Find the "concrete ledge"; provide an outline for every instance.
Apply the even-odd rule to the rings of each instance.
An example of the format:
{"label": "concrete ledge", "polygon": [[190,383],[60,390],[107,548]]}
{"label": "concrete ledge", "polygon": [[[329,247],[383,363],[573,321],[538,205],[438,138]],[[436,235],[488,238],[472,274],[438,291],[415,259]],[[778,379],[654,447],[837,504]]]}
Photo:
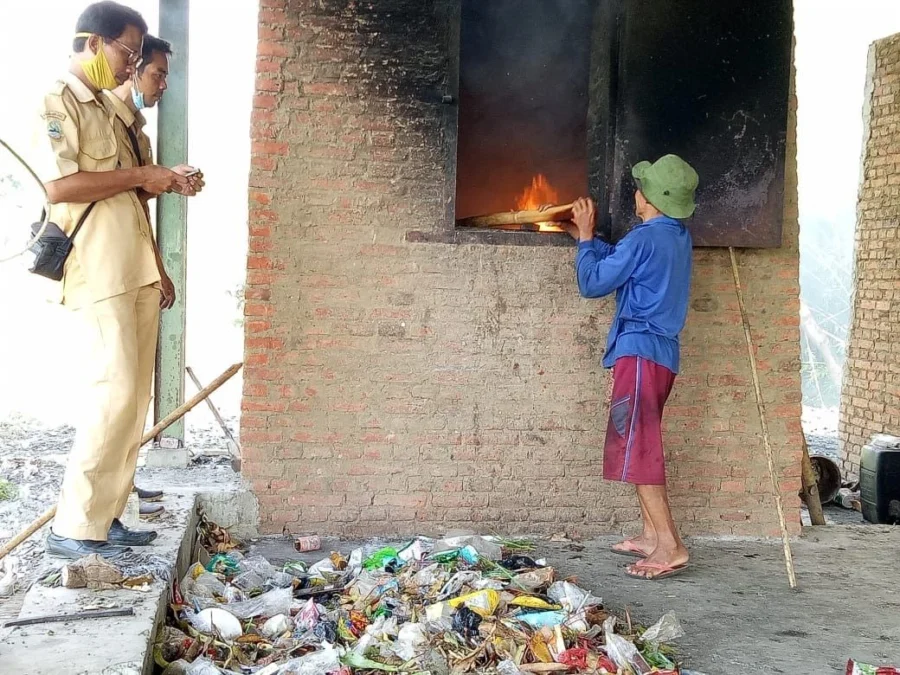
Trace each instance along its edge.
{"label": "concrete ledge", "polygon": [[[152,648],[157,629],[164,619],[170,591],[168,584],[158,581],[146,592],[125,590],[93,591],[34,586],[27,592],[19,617],[25,618],[43,615],[76,613],[93,606],[133,607],[135,616],[64,622],[0,629],[0,671],[5,675],[139,675],[152,672]],[[152,547],[136,550],[162,556],[169,562],[173,576],[180,577],[191,562],[197,522],[197,504],[201,505],[213,521],[247,533],[255,533],[256,499],[242,489],[217,492],[202,488],[183,488],[166,489],[165,516],[151,525],[160,535]],[[241,521],[245,516],[254,520]],[[58,566],[62,561],[52,560]]]}

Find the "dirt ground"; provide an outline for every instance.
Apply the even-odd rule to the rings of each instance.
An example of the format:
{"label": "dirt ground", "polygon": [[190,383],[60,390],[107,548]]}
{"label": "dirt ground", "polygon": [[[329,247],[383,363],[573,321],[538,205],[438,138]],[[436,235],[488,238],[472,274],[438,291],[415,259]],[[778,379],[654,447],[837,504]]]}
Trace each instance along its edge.
{"label": "dirt ground", "polygon": [[[900,591],[897,586],[896,558],[900,540],[900,528],[834,526],[806,529],[802,539],[792,544],[799,589],[789,590],[780,542],[736,541],[701,539],[691,540],[692,568],[683,576],[655,582],[634,580],[622,573],[629,560],[608,551],[615,537],[568,543],[538,542],[538,552],[563,575],[578,576],[578,583],[602,598],[606,607],[629,611],[635,621],[649,625],[667,611],[675,611],[687,634],[678,644],[685,667],[710,675],[842,675],[849,657],[863,662],[900,665]],[[279,537],[257,540],[252,548],[275,564],[298,558],[289,540]],[[347,553],[361,542],[326,541],[322,551],[304,556],[309,561],[319,560],[332,548]]]}

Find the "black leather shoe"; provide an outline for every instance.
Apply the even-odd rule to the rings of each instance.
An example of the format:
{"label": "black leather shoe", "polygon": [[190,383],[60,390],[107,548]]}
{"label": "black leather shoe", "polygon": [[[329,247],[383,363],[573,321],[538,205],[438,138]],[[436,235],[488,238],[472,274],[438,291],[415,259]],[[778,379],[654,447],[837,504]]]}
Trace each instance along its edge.
{"label": "black leather shoe", "polygon": [[149,490],[144,490],[140,488],[135,486],[135,490],[137,493],[140,500],[149,502],[153,502],[158,501],[162,499],[164,495],[163,491]]}
{"label": "black leather shoe", "polygon": [[107,538],[109,543],[122,546],[149,546],[157,537],[157,532],[149,530],[131,530],[127,528],[116,518],[112,523],[109,530]]}
{"label": "black leather shoe", "polygon": [[97,554],[105,559],[114,560],[121,557],[125,554],[131,552],[130,548],[113,545],[102,541],[80,540],[67,538],[56,535],[51,531],[46,540],[46,551],[53,556],[71,559],[78,559],[91,554]]}

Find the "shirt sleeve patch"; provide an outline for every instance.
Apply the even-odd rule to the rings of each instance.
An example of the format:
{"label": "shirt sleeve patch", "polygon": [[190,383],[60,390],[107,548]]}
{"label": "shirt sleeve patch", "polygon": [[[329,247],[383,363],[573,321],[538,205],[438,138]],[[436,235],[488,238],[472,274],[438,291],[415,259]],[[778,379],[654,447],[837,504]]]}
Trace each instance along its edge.
{"label": "shirt sleeve patch", "polygon": [[63,135],[62,130],[62,126],[58,120],[52,120],[48,122],[47,129],[48,136],[53,140],[58,140],[62,139]]}

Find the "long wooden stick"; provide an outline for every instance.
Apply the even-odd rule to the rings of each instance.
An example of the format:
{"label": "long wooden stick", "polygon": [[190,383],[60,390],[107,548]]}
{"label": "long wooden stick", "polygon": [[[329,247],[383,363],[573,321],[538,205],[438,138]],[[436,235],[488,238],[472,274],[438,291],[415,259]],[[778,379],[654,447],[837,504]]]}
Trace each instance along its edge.
{"label": "long wooden stick", "polygon": [[182,417],[197,405],[203,401],[241,369],[243,363],[236,363],[229,368],[206,387],[163,419],[144,435],[140,445],[145,444]]}
{"label": "long wooden stick", "polygon": [[[225,372],[204,388],[188,401],[184,403],[158,423],[142,437],[140,445],[142,446],[153,439],[162,431],[181,418],[198,404],[204,400],[240,370],[242,363],[237,363],[228,368]],[[0,559],[2,559],[52,519],[56,511],[55,504],[14,537],[2,547],[0,547]]]}
{"label": "long wooden stick", "polygon": [[810,457],[805,434],[802,434],[802,443],[801,471],[802,481],[802,497],[808,508],[810,519],[812,525],[826,525],[815,473]]}
{"label": "long wooden stick", "polygon": [[461,227],[490,227],[519,224],[534,224],[544,222],[559,222],[571,220],[573,216],[572,210],[573,203],[555,206],[542,210],[528,210],[497,213],[470,217],[457,221],[457,225]]}
{"label": "long wooden stick", "polygon": [[761,392],[761,388],[747,311],[744,302],[735,252],[733,247],[729,247],[729,252],[736,293],[739,305],[748,352],[756,398],[758,411],[774,498],[782,535],[785,561],[789,584],[792,589],[796,588],[796,580],[791,548],[784,513],[783,504],[776,472],[774,458],[769,435],[764,403]]}
{"label": "long wooden stick", "polygon": [[35,625],[54,622],[67,622],[84,620],[94,618],[104,618],[128,616],[134,616],[134,611],[133,607],[120,608],[97,610],[86,610],[81,612],[66,614],[45,615],[7,621],[3,625],[4,628],[10,627]]}

